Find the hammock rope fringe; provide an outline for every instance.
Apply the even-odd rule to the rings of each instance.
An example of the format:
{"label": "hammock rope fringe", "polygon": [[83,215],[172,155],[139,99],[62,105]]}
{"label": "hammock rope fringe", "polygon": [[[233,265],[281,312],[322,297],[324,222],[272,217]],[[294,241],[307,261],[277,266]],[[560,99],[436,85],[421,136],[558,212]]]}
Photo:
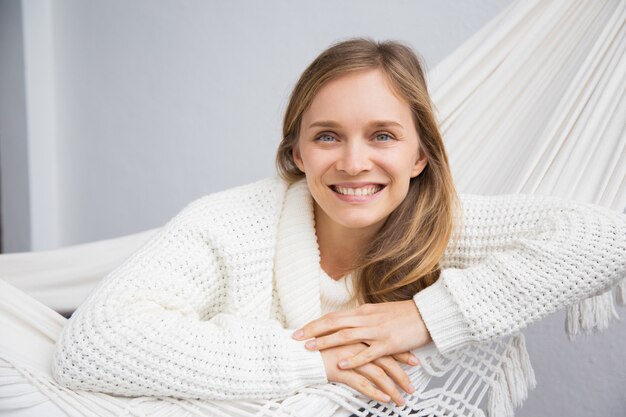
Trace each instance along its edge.
{"label": "hammock rope fringe", "polygon": [[589,298],[585,299],[578,303],[566,308],[566,317],[565,328],[569,339],[573,341],[578,333],[589,334],[607,329],[612,321],[621,319],[616,309],[613,296],[616,296],[618,305],[624,306],[624,291],[626,287],[626,280],[622,279],[610,290],[602,294]]}

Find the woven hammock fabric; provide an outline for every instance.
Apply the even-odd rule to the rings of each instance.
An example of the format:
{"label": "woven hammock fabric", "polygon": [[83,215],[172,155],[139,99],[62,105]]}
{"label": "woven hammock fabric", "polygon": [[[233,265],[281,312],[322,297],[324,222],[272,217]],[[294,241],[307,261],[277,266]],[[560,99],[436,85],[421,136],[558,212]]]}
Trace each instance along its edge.
{"label": "woven hammock fabric", "polygon": [[100,280],[144,244],[156,233],[158,229],[152,229],[140,233],[55,250],[27,253],[4,254],[0,256],[0,278],[20,289],[47,306],[58,312],[73,312],[93,289]]}
{"label": "woven hammock fabric", "polygon": [[[626,2],[615,0],[581,1],[559,0],[516,1],[437,66],[428,73],[430,89],[446,142],[455,181],[460,192],[483,194],[518,193],[548,194],[602,205],[621,211],[626,207],[626,101],[623,94],[626,87]],[[319,410],[321,396],[360,415],[396,415],[362,399],[348,388],[324,389],[310,388],[284,402],[223,403],[141,397],[127,398],[68,390],[52,383],[49,377],[51,351],[66,320],[49,308],[68,312],[78,306],[99,280],[155,234],[156,228],[139,234],[42,253],[0,255],[0,305],[0,325],[12,338],[0,338],[0,359],[0,375],[0,411],[52,403],[70,416],[132,415],[168,416],[172,415],[225,416],[288,415],[291,406],[301,415],[330,415],[335,410]],[[454,354],[477,358],[487,354],[496,358],[492,366],[478,371],[451,365],[452,360],[424,349],[419,356],[424,365],[413,370],[412,380],[418,381],[422,413],[413,415],[486,415],[513,416],[513,407],[521,404],[536,381],[524,347],[523,335],[517,334],[503,340],[460,350]],[[603,328],[616,314],[611,291],[568,308],[567,327],[569,335],[594,328]],[[430,408],[445,398],[450,409]],[[618,300],[624,301],[624,282],[618,288]]]}
{"label": "woven hammock fabric", "polygon": [[433,100],[439,112],[440,125],[445,138],[456,185],[461,192],[481,194],[526,193],[552,195],[602,205],[623,212],[626,208],[626,32],[624,28],[626,17],[626,3],[622,1],[554,1],[536,0],[515,2],[471,38],[460,48],[429,72],[429,83]]}

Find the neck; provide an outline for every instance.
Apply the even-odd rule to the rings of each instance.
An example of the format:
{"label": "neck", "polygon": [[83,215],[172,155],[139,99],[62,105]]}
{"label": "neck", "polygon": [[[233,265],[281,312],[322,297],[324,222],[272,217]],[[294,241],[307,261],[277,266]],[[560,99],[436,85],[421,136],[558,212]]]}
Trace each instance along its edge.
{"label": "neck", "polygon": [[335,222],[319,207],[317,203],[314,203],[315,228],[320,254],[320,261],[322,269],[332,278],[336,280],[340,279],[352,271],[355,263],[358,259],[358,255],[363,253],[367,245],[373,238],[382,225],[382,222],[370,226],[365,228],[354,229],[345,227]]}

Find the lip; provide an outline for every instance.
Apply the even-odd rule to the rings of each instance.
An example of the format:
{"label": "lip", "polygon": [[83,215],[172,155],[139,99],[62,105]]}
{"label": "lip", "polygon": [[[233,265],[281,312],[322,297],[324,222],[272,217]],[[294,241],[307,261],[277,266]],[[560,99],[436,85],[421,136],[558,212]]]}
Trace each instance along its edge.
{"label": "lip", "polygon": [[365,186],[374,185],[380,185],[384,187],[386,184],[382,183],[372,182],[345,182],[341,183],[335,183],[330,185],[333,186],[338,186],[346,188],[360,188]]}
{"label": "lip", "polygon": [[362,203],[369,202],[378,198],[382,193],[382,191],[386,188],[386,184],[376,183],[338,183],[337,186],[346,187],[350,187],[345,184],[351,184],[350,188],[351,187],[356,188],[366,185],[381,185],[382,187],[379,191],[372,195],[359,196],[355,195],[345,195],[338,193],[332,188],[334,186],[328,186],[331,191],[339,200],[352,203]]}

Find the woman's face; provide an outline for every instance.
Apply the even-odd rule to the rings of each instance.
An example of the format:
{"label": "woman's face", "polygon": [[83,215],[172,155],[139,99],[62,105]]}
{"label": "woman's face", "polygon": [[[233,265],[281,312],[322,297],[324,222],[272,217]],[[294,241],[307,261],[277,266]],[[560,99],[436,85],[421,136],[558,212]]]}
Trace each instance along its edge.
{"label": "woman's face", "polygon": [[339,226],[354,229],[378,229],[387,217],[407,196],[410,179],[420,174],[428,161],[419,148],[419,139],[408,103],[394,94],[387,82],[382,71],[377,68],[345,74],[329,82],[321,88],[309,107],[303,114],[298,141],[293,152],[294,160],[301,171],[305,173],[308,187],[316,203],[330,221]]}

